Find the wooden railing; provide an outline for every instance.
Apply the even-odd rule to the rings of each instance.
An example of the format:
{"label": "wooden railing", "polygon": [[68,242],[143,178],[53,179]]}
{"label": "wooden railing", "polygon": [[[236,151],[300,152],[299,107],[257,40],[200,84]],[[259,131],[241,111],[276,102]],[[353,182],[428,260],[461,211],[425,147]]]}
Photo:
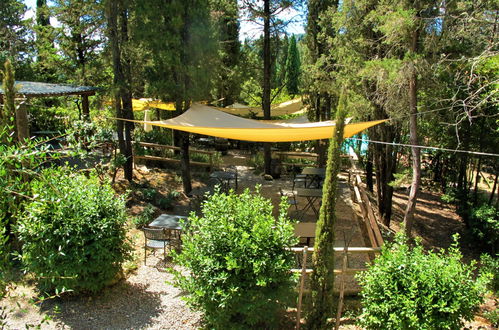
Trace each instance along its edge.
{"label": "wooden railing", "polygon": [[286,159],[295,158],[295,159],[299,159],[301,158],[313,160],[315,164],[317,163],[318,155],[317,153],[301,152],[285,152],[278,151],[274,152],[274,154],[280,161],[280,163],[284,166],[295,166],[300,167],[311,166],[315,166],[307,163],[300,163],[286,162]]}
{"label": "wooden railing", "polygon": [[[354,289],[345,290],[345,275],[352,275],[368,269],[366,268],[348,268],[348,258],[349,254],[372,254],[381,252],[381,247],[334,247],[334,253],[337,254],[343,253],[342,268],[333,270],[334,274],[341,275],[340,279],[340,283],[337,317],[336,316],[337,325],[341,317],[343,301],[345,295],[357,294],[360,290]],[[309,252],[313,253],[314,249],[306,246],[304,247],[295,247],[291,248],[291,251],[302,254],[301,263],[301,268],[291,269],[292,272],[296,273],[300,273],[300,279],[298,289],[297,317],[296,328],[300,330],[301,320],[301,315],[303,300],[303,294],[309,292],[309,290],[305,289],[305,283],[307,275],[313,272],[313,269],[307,267],[307,263],[309,259]]]}
{"label": "wooden railing", "polygon": [[[209,155],[209,161],[207,162],[190,161],[190,164],[195,165],[208,167],[210,170],[213,166],[213,160],[215,152],[213,151],[207,151],[189,148],[189,154],[196,153],[205,154]],[[175,162],[179,163],[180,159],[171,158],[163,157],[148,155],[136,155],[134,151],[134,155],[133,157],[135,163],[135,159],[151,160],[169,162]],[[181,150],[180,147],[143,142],[134,142],[134,144],[137,144],[143,147],[150,148],[164,149],[173,150]]]}
{"label": "wooden railing", "polygon": [[[280,163],[284,166],[295,166],[300,167],[313,166],[317,166],[317,161],[319,156],[317,153],[305,152],[290,152],[276,151],[272,153],[280,160]],[[301,159],[301,158],[313,160],[314,164],[305,163],[293,162],[286,161],[286,159]],[[342,155],[340,156],[342,159],[350,157],[347,155]]]}
{"label": "wooden railing", "polygon": [[361,171],[357,168],[356,162],[359,158],[354,154],[351,158],[351,169],[349,173],[349,182],[352,182],[354,191],[355,199],[361,210],[363,223],[365,224],[366,232],[372,247],[380,247],[383,245],[384,241],[383,237],[381,233],[380,227],[386,227],[377,218],[369,198],[362,184],[362,180],[360,175]]}

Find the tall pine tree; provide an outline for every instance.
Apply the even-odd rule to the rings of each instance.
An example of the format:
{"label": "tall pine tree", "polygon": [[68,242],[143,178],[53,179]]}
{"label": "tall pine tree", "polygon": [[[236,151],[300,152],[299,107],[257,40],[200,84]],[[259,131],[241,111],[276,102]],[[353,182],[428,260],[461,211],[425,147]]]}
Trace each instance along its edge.
{"label": "tall pine tree", "polygon": [[299,94],[299,88],[300,66],[300,59],[295,37],[293,34],[289,42],[289,46],[287,54],[286,69],[286,87],[289,94],[293,96]]}
{"label": "tall pine tree", "polygon": [[215,85],[215,93],[216,99],[220,99],[223,107],[233,104],[239,97],[241,86],[241,77],[239,65],[241,44],[239,40],[239,23],[238,19],[239,10],[237,0],[212,0],[212,9],[215,20],[215,30],[218,43],[218,50],[220,63],[217,67],[217,73]]}

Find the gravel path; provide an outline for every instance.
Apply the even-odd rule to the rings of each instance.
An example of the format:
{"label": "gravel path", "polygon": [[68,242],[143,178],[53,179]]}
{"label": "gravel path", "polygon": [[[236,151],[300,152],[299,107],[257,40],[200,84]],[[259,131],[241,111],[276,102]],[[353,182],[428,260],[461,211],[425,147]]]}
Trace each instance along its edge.
{"label": "gravel path", "polygon": [[[8,314],[7,324],[9,329],[24,329],[26,324],[38,325],[45,315],[51,316],[51,320],[41,325],[41,329],[195,329],[200,327],[201,315],[189,309],[181,298],[182,293],[167,282],[172,280],[172,275],[166,272],[165,268],[172,265],[167,265],[154,256],[149,256],[147,262],[147,266],[141,265],[135,273],[126,280],[92,297],[77,297],[52,300],[45,302],[39,309],[22,302],[21,308],[13,306],[13,300],[8,304],[16,311]],[[163,254],[158,252],[158,258]]]}

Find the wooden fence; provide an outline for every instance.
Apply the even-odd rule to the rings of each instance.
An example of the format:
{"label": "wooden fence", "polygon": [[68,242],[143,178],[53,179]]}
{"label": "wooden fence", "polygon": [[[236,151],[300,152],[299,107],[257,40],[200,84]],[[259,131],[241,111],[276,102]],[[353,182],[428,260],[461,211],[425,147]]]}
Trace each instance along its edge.
{"label": "wooden fence", "polygon": [[[207,151],[189,148],[189,154],[196,153],[205,154],[209,155],[209,161],[207,162],[190,161],[191,165],[203,166],[209,169],[213,168],[213,160],[215,152],[213,151]],[[136,159],[160,161],[180,163],[180,159],[171,158],[163,157],[148,155],[136,155],[134,151],[134,163]],[[134,144],[137,144],[143,147],[157,149],[177,150],[181,150],[180,147],[143,142],[134,142]]]}
{"label": "wooden fence", "polygon": [[282,166],[294,166],[301,167],[312,166],[311,164],[305,163],[295,163],[287,161],[285,160],[288,159],[300,159],[300,158],[304,159],[308,159],[312,160],[316,163],[317,163],[318,155],[317,153],[301,152],[285,152],[277,151],[272,153],[279,159]]}
{"label": "wooden fence", "polygon": [[[317,166],[318,156],[320,156],[316,153],[306,152],[293,152],[273,151],[273,155],[278,158],[283,166],[293,166],[302,167],[313,166]],[[297,163],[286,161],[290,159],[308,159],[314,162],[314,164],[295,162]],[[347,158],[351,158],[347,155],[341,155],[341,159]]]}
{"label": "wooden fence", "polygon": [[362,184],[362,180],[360,174],[363,172],[358,169],[356,162],[358,161],[358,157],[355,153],[351,158],[351,168],[349,172],[349,182],[353,183],[353,187],[355,199],[361,210],[362,215],[362,219],[365,225],[365,229],[372,247],[380,247],[383,245],[384,241],[380,228],[381,227],[387,232],[393,233],[393,231],[382,223],[375,213],[367,193]]}
{"label": "wooden fence", "polygon": [[[342,268],[333,270],[334,274],[340,275],[340,288],[338,292],[339,296],[339,302],[336,320],[338,329],[341,316],[344,296],[348,295],[356,294],[360,291],[355,289],[345,290],[345,275],[353,275],[359,272],[368,269],[366,268],[348,268],[348,258],[349,254],[369,254],[380,253],[381,249],[380,247],[334,247],[334,253],[337,254],[343,253]],[[296,253],[301,253],[301,268],[290,269],[292,272],[301,274],[300,275],[298,290],[297,316],[296,325],[296,329],[300,329],[301,323],[301,314],[303,302],[303,294],[309,292],[309,290],[305,289],[305,283],[307,275],[312,273],[314,269],[307,268],[309,257],[309,252],[313,253],[314,249],[306,246],[304,247],[295,247],[290,250]]]}

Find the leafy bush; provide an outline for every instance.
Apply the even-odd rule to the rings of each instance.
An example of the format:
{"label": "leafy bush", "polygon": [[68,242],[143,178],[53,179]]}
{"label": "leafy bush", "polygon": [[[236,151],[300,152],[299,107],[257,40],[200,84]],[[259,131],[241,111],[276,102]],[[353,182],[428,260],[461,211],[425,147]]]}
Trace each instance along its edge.
{"label": "leafy bush", "polygon": [[485,318],[491,322],[492,326],[497,327],[495,328],[499,327],[499,311],[496,309],[484,313]]}
{"label": "leafy bush", "polygon": [[151,202],[155,200],[158,194],[157,190],[153,188],[147,188],[142,190],[143,196],[145,201]]}
{"label": "leafy bush", "polygon": [[177,191],[169,191],[166,196],[160,195],[159,199],[158,197],[156,203],[159,208],[167,210],[173,209],[174,203],[180,197],[180,193]]}
{"label": "leafy bush", "polygon": [[140,228],[152,222],[154,216],[155,210],[154,206],[150,204],[147,204],[143,210],[140,215],[136,216],[133,220],[133,222],[136,227],[136,228]]}
{"label": "leafy bush", "polygon": [[115,196],[109,184],[100,184],[95,174],[91,173],[88,178],[79,174],[73,174],[67,169],[50,169],[44,171],[39,180],[33,183],[33,201],[27,205],[24,216],[19,220],[18,229],[20,239],[23,243],[22,260],[25,269],[36,274],[41,290],[53,292],[68,289],[78,292],[85,291],[96,292],[113,280],[121,270],[121,264],[130,257],[131,248],[127,240],[125,225],[126,218],[124,198]]}
{"label": "leafy bush", "polygon": [[480,270],[482,274],[490,274],[491,280],[488,287],[496,293],[499,291],[499,253],[495,257],[487,254],[482,254],[480,260],[481,266]]}
{"label": "leafy bush", "polygon": [[154,128],[152,131],[146,132],[142,129],[136,129],[134,132],[134,137],[135,141],[139,142],[143,142],[154,143],[165,145],[173,145],[172,140],[172,135],[170,129],[160,128]]}
{"label": "leafy bush", "polygon": [[480,277],[477,281],[473,281],[474,264],[468,266],[461,261],[461,255],[456,243],[445,253],[424,252],[420,242],[411,248],[407,243],[407,238],[401,234],[397,234],[393,244],[387,244],[383,249],[382,253],[368,270],[357,276],[362,287],[362,298],[363,310],[360,320],[360,324],[369,329],[459,329],[465,320],[473,320],[474,313],[482,301],[486,282],[485,277]]}
{"label": "leafy bush", "polygon": [[247,162],[247,163],[249,167],[253,167],[254,169],[255,174],[258,174],[263,172],[264,168],[264,158],[262,153],[257,153],[251,157]]}
{"label": "leafy bush", "polygon": [[469,225],[474,236],[491,251],[494,252],[499,251],[499,209],[498,209],[485,203],[471,209],[469,215]]}
{"label": "leafy bush", "polygon": [[293,276],[290,271],[293,264],[293,254],[285,249],[295,243],[292,224],[286,216],[286,205],[282,202],[280,208],[280,215],[276,220],[272,215],[272,203],[260,196],[258,189],[254,194],[247,190],[241,195],[231,194],[226,195],[218,191],[205,202],[202,209],[203,217],[198,217],[192,214],[189,220],[190,230],[183,238],[183,249],[181,254],[174,256],[176,261],[188,270],[189,274],[174,271],[176,285],[188,293],[187,300],[192,307],[203,312],[207,323],[215,329],[227,329],[273,326],[277,320],[277,312],[285,307],[293,293]]}

